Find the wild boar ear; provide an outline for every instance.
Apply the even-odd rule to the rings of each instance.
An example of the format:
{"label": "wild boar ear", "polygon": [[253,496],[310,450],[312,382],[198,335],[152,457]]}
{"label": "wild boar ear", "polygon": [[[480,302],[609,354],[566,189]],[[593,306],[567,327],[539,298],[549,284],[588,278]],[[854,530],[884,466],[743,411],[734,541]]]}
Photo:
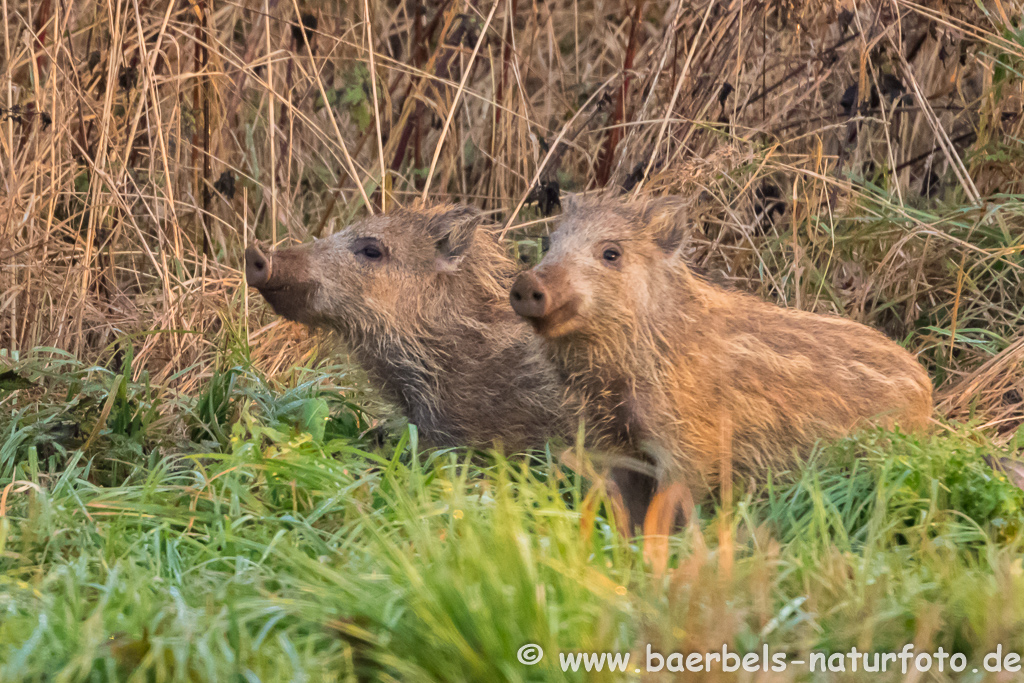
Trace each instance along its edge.
{"label": "wild boar ear", "polygon": [[689,232],[687,202],[679,197],[670,196],[651,200],[642,208],[642,220],[648,227],[656,242],[666,254],[673,255],[678,251],[683,244]]}
{"label": "wild boar ear", "polygon": [[465,206],[458,206],[442,212],[430,219],[427,224],[427,231],[435,240],[437,270],[448,271],[455,271],[465,256],[474,239],[477,230],[483,219],[483,214],[476,208]]}

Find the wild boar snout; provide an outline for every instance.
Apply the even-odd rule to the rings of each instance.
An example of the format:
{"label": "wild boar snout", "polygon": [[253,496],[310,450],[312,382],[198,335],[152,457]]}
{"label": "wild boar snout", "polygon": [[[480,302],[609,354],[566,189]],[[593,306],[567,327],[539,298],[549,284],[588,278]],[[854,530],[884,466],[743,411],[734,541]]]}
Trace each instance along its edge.
{"label": "wild boar snout", "polygon": [[549,305],[553,298],[547,294],[544,283],[532,269],[520,274],[514,283],[510,293],[511,305],[517,314],[525,318],[543,318],[550,310]]}
{"label": "wild boar snout", "polygon": [[245,250],[245,268],[247,284],[257,289],[276,313],[290,320],[310,324],[314,316],[311,310],[311,305],[319,286],[310,272],[310,257],[308,249],[301,247],[276,251],[268,255],[263,254],[257,245],[252,245]]}
{"label": "wild boar snout", "polygon": [[537,333],[550,338],[561,336],[575,328],[574,322],[579,311],[579,297],[570,285],[564,269],[557,265],[539,267],[521,273],[517,278],[510,292],[510,302],[515,312],[521,317],[531,323]]}
{"label": "wild boar snout", "polygon": [[249,285],[254,287],[259,288],[265,285],[269,282],[271,275],[271,261],[261,251],[256,245],[250,245],[245,252],[245,268],[246,280]]}

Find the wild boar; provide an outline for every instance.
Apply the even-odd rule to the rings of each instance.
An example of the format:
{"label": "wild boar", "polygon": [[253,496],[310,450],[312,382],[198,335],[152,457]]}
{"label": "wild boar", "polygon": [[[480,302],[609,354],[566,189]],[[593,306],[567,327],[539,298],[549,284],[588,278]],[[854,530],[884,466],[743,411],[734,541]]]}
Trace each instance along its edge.
{"label": "wild boar", "polygon": [[[610,445],[615,451],[651,466],[660,482],[684,481],[698,497],[719,484],[723,449],[728,452],[729,467],[748,476],[763,476],[769,467],[788,467],[818,440],[840,437],[867,423],[896,424],[908,431],[928,425],[932,408],[932,386],[928,376],[911,354],[872,328],[843,318],[778,307],[742,293],[721,289],[695,276],[680,254],[686,231],[685,204],[676,198],[631,205],[612,200],[569,200],[546,254],[538,266],[519,275],[509,295],[514,310],[532,325],[560,377],[579,399],[592,443]],[[631,510],[644,510],[645,499],[626,501]]]}
{"label": "wild boar", "polygon": [[382,394],[396,405],[419,428],[422,440],[431,446],[489,446],[498,443],[510,451],[543,446],[548,437],[567,434],[567,414],[562,405],[563,391],[551,367],[533,345],[531,329],[508,308],[508,293],[517,267],[490,231],[482,227],[483,215],[473,208],[447,205],[418,210],[402,209],[358,221],[333,236],[265,255],[254,245],[246,250],[246,278],[282,317],[335,332]]}

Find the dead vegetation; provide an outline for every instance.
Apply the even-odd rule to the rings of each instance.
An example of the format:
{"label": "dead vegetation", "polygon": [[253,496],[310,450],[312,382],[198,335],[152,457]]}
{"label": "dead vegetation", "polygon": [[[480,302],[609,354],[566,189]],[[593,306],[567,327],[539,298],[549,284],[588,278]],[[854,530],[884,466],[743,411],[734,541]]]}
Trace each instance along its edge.
{"label": "dead vegetation", "polygon": [[137,365],[155,371],[155,381],[200,382],[226,330],[247,330],[261,363],[273,370],[310,351],[292,327],[257,314],[239,283],[243,247],[255,237],[278,245],[329,234],[355,217],[423,199],[467,202],[494,213],[525,252],[529,238],[542,234],[561,190],[689,195],[698,209],[691,250],[692,261],[723,280],[791,307],[836,312],[878,327],[923,356],[945,397],[944,408],[959,417],[977,414],[1008,433],[1024,416],[1024,380],[1014,340],[1024,305],[1021,194],[1022,76],[1021,2],[765,1],[478,3],[448,0],[349,3],[297,2],[19,2],[4,5],[0,146],[0,347],[13,350],[52,345],[88,358],[106,359],[116,338],[133,336]]}

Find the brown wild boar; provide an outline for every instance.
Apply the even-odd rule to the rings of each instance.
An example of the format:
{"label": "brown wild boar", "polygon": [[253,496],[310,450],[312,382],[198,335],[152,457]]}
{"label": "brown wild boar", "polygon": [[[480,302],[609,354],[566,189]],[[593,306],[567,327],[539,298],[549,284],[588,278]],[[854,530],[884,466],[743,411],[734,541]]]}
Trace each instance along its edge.
{"label": "brown wild boar", "polygon": [[401,209],[359,221],[330,237],[265,255],[253,245],[246,252],[246,277],[279,314],[292,321],[335,331],[384,396],[394,402],[419,429],[423,441],[432,446],[487,446],[499,442],[510,451],[543,446],[546,438],[566,433],[561,387],[548,363],[536,349],[530,328],[508,308],[508,294],[516,267],[489,230],[481,228],[482,214],[468,207],[441,206],[422,210]]}
{"label": "brown wild boar", "polygon": [[[562,379],[579,398],[592,441],[648,464],[661,482],[682,481],[699,497],[718,483],[723,450],[739,474],[756,477],[771,466],[787,466],[820,439],[837,438],[868,422],[918,429],[930,422],[932,387],[926,372],[907,351],[871,328],[843,318],[778,307],[748,295],[719,288],[696,277],[680,255],[686,229],[684,204],[670,197],[633,206],[619,202],[570,199],[541,264],[519,275],[510,293],[513,309],[533,326]],[[623,490],[632,516],[645,508],[644,492]]]}

